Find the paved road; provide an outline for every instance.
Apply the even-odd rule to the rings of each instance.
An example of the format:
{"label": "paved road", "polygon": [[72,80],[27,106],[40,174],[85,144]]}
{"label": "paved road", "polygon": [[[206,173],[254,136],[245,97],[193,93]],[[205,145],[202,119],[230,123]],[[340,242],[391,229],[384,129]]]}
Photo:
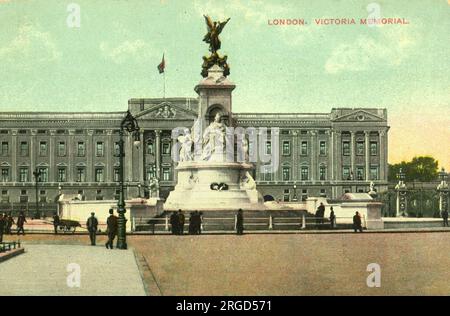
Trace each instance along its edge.
{"label": "paved road", "polygon": [[[115,250],[109,251],[101,246],[94,247],[77,245],[37,244],[25,244],[26,253],[0,264],[0,296],[7,295],[118,295],[146,295],[134,254],[132,250]],[[76,282],[75,268],[78,264],[80,268],[80,287],[69,287],[67,282],[68,276],[73,286]],[[69,264],[75,264],[71,269],[67,271]]]}

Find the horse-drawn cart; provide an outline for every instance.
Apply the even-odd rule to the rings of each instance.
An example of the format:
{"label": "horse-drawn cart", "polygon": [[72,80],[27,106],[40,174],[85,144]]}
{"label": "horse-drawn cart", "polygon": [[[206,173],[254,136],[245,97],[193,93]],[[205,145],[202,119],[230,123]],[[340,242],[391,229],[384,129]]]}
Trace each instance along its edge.
{"label": "horse-drawn cart", "polygon": [[81,227],[81,225],[78,221],[65,219],[61,219],[58,224],[57,227],[58,225],[59,230],[61,230],[65,233],[75,233],[77,227]]}

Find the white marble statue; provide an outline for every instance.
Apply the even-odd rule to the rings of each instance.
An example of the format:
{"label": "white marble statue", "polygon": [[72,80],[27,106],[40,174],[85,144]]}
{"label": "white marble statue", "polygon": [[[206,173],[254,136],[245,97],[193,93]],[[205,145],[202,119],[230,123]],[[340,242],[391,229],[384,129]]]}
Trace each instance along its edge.
{"label": "white marble statue", "polygon": [[190,133],[188,129],[185,135],[179,136],[178,139],[181,145],[179,155],[179,160],[180,162],[187,161],[192,161],[193,159],[192,147],[193,141]]}
{"label": "white marble statue", "polygon": [[256,182],[248,171],[246,171],[241,174],[241,179],[240,183],[241,189],[249,190],[253,190],[256,189]]}
{"label": "white marble statue", "polygon": [[221,113],[216,113],[214,120],[205,130],[203,134],[203,143],[202,160],[210,160],[215,153],[222,154],[225,146],[225,136],[226,130],[225,126],[221,121]]}

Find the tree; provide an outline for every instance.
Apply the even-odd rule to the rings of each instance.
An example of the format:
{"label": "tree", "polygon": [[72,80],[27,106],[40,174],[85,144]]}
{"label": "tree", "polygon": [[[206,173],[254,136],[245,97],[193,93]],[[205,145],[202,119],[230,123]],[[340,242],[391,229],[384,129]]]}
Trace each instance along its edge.
{"label": "tree", "polygon": [[389,165],[389,169],[388,180],[392,182],[397,182],[397,175],[400,169],[400,167],[405,175],[405,181],[409,182],[414,181],[424,182],[428,182],[436,180],[438,176],[438,161],[430,156],[417,156],[408,162],[402,161],[401,163]]}

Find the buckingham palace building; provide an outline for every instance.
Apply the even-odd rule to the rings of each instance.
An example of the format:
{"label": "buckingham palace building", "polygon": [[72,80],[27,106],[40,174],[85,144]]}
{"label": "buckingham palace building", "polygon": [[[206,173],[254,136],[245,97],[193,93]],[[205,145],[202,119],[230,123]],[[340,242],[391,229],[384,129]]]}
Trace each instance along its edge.
{"label": "buckingham palace building", "polygon": [[[112,200],[118,198],[119,162],[118,153],[120,124],[127,112],[0,112],[0,175],[1,203],[34,203],[37,195],[40,202],[53,202],[59,193],[80,195],[87,200]],[[388,140],[387,110],[377,108],[334,108],[328,113],[232,113],[238,127],[279,127],[279,142],[280,164],[275,173],[261,173],[259,168],[255,168],[254,176],[258,189],[266,200],[295,201],[304,199],[309,196],[322,196],[335,199],[347,192],[367,192],[372,181],[379,192],[386,190],[388,166],[387,160]],[[128,108],[140,125],[140,146],[134,146],[133,138],[128,135],[125,142],[125,165],[124,176],[127,198],[149,197],[148,184],[151,179],[159,179],[159,194],[161,198],[166,198],[177,182],[176,165],[171,156],[172,145],[171,130],[180,126],[191,127],[197,117],[198,98],[156,98],[152,99],[129,99]],[[36,187],[35,171],[40,171],[40,181]],[[269,152],[272,145],[269,140],[266,145]]]}

